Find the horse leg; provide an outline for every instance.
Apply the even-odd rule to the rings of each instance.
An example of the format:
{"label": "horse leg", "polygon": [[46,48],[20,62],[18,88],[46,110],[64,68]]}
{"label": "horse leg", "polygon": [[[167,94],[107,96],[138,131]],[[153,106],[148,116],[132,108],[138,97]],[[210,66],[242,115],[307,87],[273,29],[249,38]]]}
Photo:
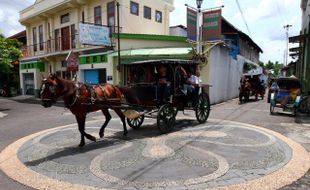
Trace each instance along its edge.
{"label": "horse leg", "polygon": [[124,130],[123,135],[126,136],[128,132],[126,126],[125,117],[123,113],[120,109],[114,109],[114,110],[119,117],[121,118],[123,125],[123,132]]}
{"label": "horse leg", "polygon": [[96,141],[96,138],[91,135],[86,133],[85,130],[85,125],[86,115],[76,115],[76,119],[78,123],[79,133],[80,131],[81,136],[81,140],[79,146],[79,147],[83,147],[85,144],[85,137],[90,140],[95,141]]}
{"label": "horse leg", "polygon": [[108,110],[109,109],[103,109],[101,110],[103,114],[104,114],[106,119],[104,123],[101,127],[99,133],[100,138],[102,138],[104,135],[104,130],[107,125],[111,119],[111,116]]}

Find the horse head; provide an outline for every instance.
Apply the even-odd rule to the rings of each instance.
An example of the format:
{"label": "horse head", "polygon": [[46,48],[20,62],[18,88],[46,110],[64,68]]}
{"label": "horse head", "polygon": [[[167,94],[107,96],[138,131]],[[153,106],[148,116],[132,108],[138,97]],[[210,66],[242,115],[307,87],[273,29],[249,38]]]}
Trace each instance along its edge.
{"label": "horse head", "polygon": [[41,95],[42,105],[47,108],[47,107],[51,107],[54,103],[56,103],[57,98],[60,97],[61,91],[59,83],[59,80],[55,74],[52,74],[48,77],[43,79],[42,82],[41,90],[40,95]]}

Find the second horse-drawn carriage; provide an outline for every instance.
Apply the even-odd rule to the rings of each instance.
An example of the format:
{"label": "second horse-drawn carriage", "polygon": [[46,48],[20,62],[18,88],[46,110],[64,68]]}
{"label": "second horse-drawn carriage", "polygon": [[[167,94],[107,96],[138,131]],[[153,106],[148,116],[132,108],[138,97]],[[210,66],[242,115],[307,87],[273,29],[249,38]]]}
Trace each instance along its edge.
{"label": "second horse-drawn carriage", "polygon": [[240,81],[239,94],[239,102],[247,102],[250,100],[250,96],[254,96],[256,102],[258,99],[258,97],[261,97],[261,99],[264,99],[265,90],[265,86],[264,82],[260,80],[260,78],[261,74],[255,74],[257,75],[249,74],[243,74],[241,77]]}

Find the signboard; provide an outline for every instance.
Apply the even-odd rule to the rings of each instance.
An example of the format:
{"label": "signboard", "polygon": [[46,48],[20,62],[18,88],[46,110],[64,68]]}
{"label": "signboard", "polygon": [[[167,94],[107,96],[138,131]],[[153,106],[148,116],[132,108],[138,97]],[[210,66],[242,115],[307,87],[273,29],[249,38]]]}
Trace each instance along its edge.
{"label": "signboard", "polygon": [[107,46],[111,46],[110,33],[110,28],[105,26],[89,24],[85,23],[80,23],[79,25],[79,29],[80,43],[84,44],[95,45]]}
{"label": "signboard", "polygon": [[221,9],[217,9],[219,10],[214,10],[203,12],[203,33],[202,35],[203,41],[214,40],[222,39],[221,38],[221,26],[222,22]]}
{"label": "signboard", "polygon": [[67,65],[67,71],[78,71],[78,66],[77,61],[78,57],[77,54],[72,51],[70,51],[66,59]]}
{"label": "signboard", "polygon": [[197,40],[197,13],[196,11],[189,8],[187,8],[187,35],[188,39],[195,41]]}

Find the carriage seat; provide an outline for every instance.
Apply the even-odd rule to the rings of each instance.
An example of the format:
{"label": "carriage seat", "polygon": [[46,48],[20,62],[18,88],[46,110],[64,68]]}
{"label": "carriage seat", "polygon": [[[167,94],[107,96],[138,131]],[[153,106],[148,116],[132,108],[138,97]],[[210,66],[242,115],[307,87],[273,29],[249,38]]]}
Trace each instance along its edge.
{"label": "carriage seat", "polygon": [[279,92],[276,93],[276,100],[278,101],[282,101],[285,97],[290,95],[290,91],[288,90],[281,89],[277,91]]}

